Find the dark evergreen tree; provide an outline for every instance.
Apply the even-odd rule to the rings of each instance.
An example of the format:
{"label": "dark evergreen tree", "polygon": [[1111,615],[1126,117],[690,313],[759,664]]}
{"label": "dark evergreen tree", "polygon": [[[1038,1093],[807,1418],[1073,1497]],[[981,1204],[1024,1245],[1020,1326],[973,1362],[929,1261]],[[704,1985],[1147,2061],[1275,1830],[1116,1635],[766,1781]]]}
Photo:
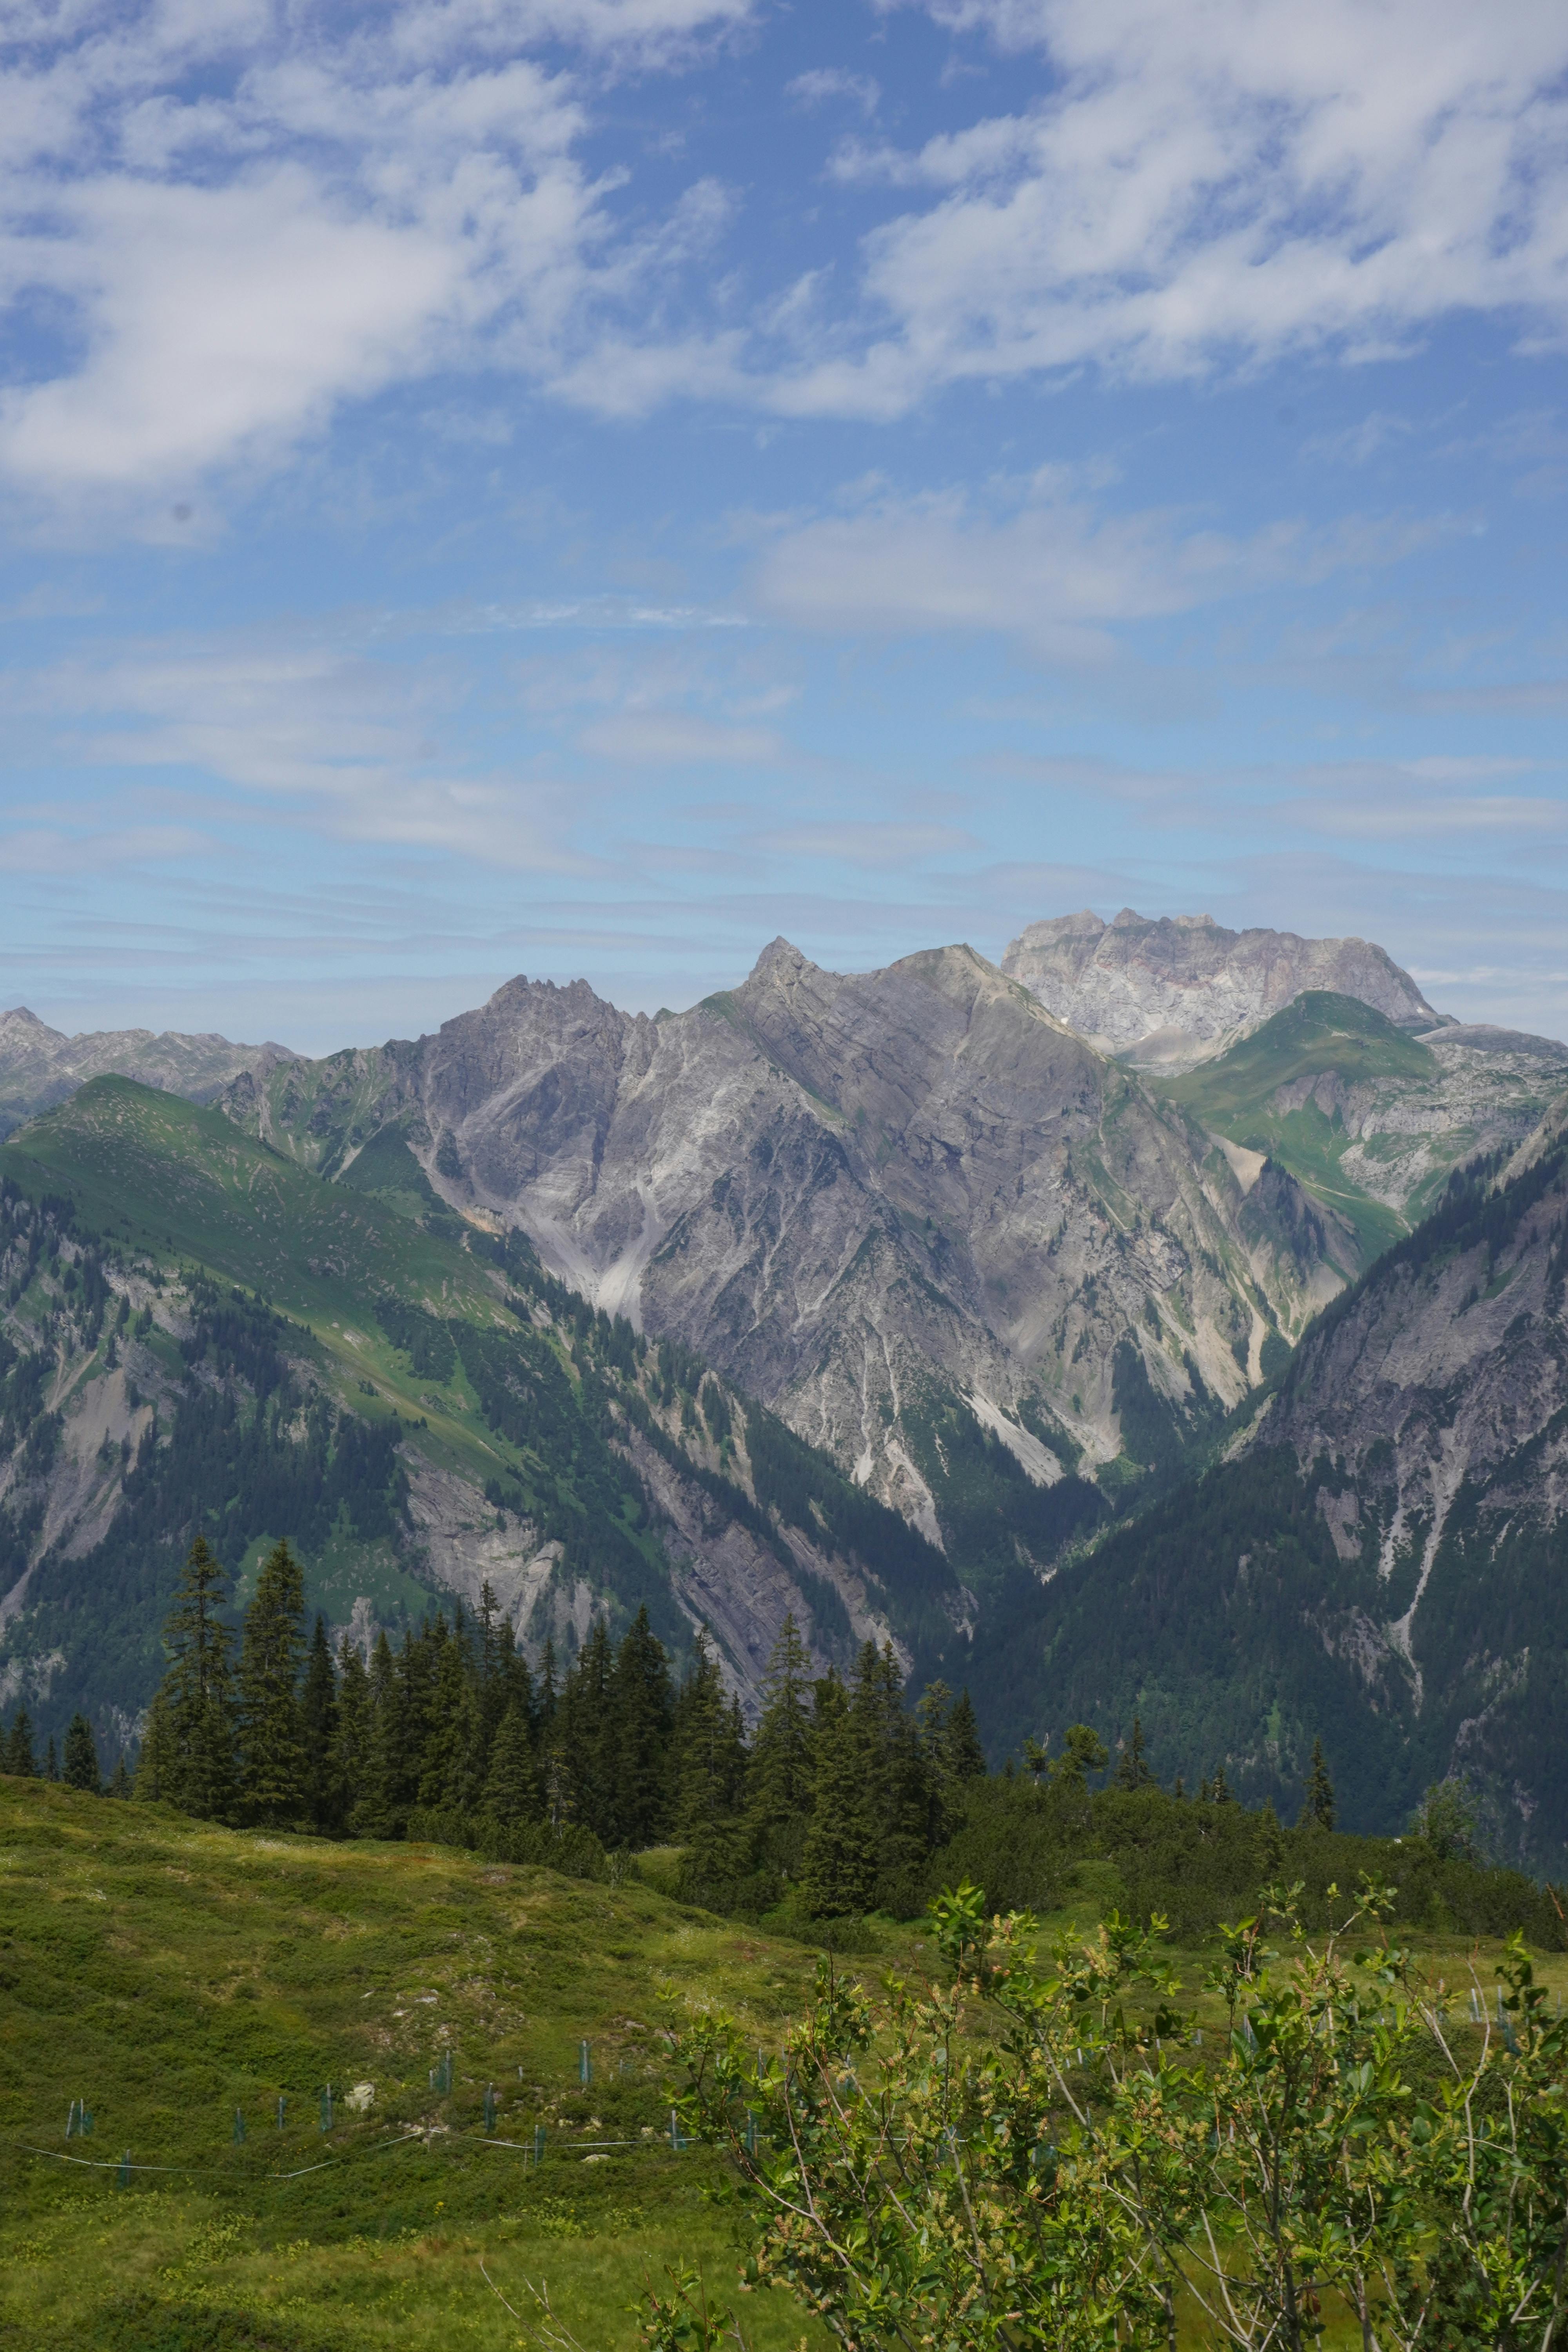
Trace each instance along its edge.
{"label": "dark evergreen tree", "polygon": [[526,1719],[521,1708],[514,1703],[502,1717],[491,1746],[489,1773],[482,1794],[483,1812],[507,1828],[540,1817],[539,1780]]}
{"label": "dark evergreen tree", "polygon": [[315,1618],[300,1703],[301,1732],[304,1745],[306,1808],[312,1827],[323,1834],[336,1834],[342,1823],[337,1748],[338,1690],[325,1621],[319,1612]]}
{"label": "dark evergreen tree", "polygon": [[160,1689],[153,1698],[142,1738],[135,1783],[135,1796],[140,1801],[175,1801],[174,1792],[180,1782],[178,1750],[174,1733],[169,1702],[164,1689]]}
{"label": "dark evergreen tree", "polygon": [[398,1745],[401,1732],[403,1685],[384,1629],[380,1632],[373,1653],[368,1680],[367,1734],[363,1770],[355,1785],[351,1819],[358,1834],[384,1840],[399,1834],[405,1816],[400,1803]]}
{"label": "dark evergreen tree", "polygon": [[58,1783],[60,1775],[54,1738],[52,1733],[48,1738],[44,1777],[51,1783]]}
{"label": "dark evergreen tree", "polygon": [[792,1614],[787,1614],[771,1652],[762,1685],[763,1707],[751,1753],[747,1780],[746,1832],[755,1864],[792,1877],[798,1875],[813,1785],[810,1656]]}
{"label": "dark evergreen tree", "polygon": [[299,1690],[303,1648],[302,1622],[304,1607],[301,1569],[286,1538],[279,1542],[262,1563],[254,1596],[245,1612],[238,1677],[241,1748],[240,1804],[245,1819],[263,1825],[279,1826],[299,1822],[307,1806],[307,1766]]}
{"label": "dark evergreen tree", "polygon": [[228,1820],[234,1811],[237,1775],[235,1708],[230,1664],[231,1632],[220,1613],[227,1598],[226,1572],[200,1534],[191,1543],[163,1639],[170,1667],[161,1689],[166,1710],[169,1747],[157,1764],[161,1797],[199,1818]]}
{"label": "dark evergreen tree", "polygon": [[877,1866],[875,1840],[864,1802],[862,1751],[843,1686],[831,1675],[816,1685],[813,1734],[813,1803],[802,1859],[801,1887],[803,1904],[812,1916],[834,1917],[863,1912],[870,1903]]}
{"label": "dark evergreen tree", "polygon": [[1324,1830],[1332,1831],[1336,1822],[1335,1795],[1320,1739],[1314,1739],[1310,1770],[1306,1785],[1300,1818],[1300,1826],[1314,1825]]}
{"label": "dark evergreen tree", "polygon": [[133,1784],[123,1750],[118,1756],[115,1769],[106,1792],[111,1799],[129,1800],[133,1794]]}
{"label": "dark evergreen tree", "polygon": [[669,1811],[668,1769],[674,1699],[667,1655],[651,1631],[645,1605],[623,1640],[616,1655],[610,1727],[613,1736],[610,1843],[639,1849],[656,1843],[667,1829]]}
{"label": "dark evergreen tree", "polygon": [[948,1769],[956,1780],[962,1781],[984,1777],[986,1761],[970,1695],[966,1687],[962,1690],[948,1719],[946,1729],[947,1760]]}
{"label": "dark evergreen tree", "polygon": [[4,1769],[10,1775],[22,1778],[37,1777],[37,1768],[34,1751],[31,1720],[25,1706],[19,1706],[6,1739]]}
{"label": "dark evergreen tree", "polygon": [[1115,1785],[1123,1790],[1136,1790],[1152,1784],[1153,1775],[1146,1760],[1144,1738],[1140,1717],[1135,1715],[1131,1738],[1124,1748],[1115,1773]]}
{"label": "dark evergreen tree", "polygon": [[741,1824],[746,1758],[738,1709],[726,1702],[720,1671],[704,1628],[698,1631],[692,1667],[674,1708],[671,1749],[675,1800],[675,1834],[684,1848],[683,1886],[690,1899],[711,1905],[723,1901],[726,1889],[744,1872],[744,1848]]}
{"label": "dark evergreen tree", "polygon": [[86,1717],[79,1712],[73,1716],[66,1732],[61,1778],[67,1786],[95,1795],[101,1794],[101,1776],[93,1734]]}
{"label": "dark evergreen tree", "polygon": [[331,1769],[334,1801],[341,1824],[351,1829],[367,1781],[374,1729],[372,1692],[364,1661],[357,1645],[345,1633],[340,1644],[337,1678],[337,1701]]}
{"label": "dark evergreen tree", "polygon": [[462,1635],[438,1617],[431,1639],[436,1659],[430,1679],[427,1728],[421,1757],[418,1800],[422,1807],[464,1812],[478,1800],[477,1767],[482,1738],[482,1726]]}

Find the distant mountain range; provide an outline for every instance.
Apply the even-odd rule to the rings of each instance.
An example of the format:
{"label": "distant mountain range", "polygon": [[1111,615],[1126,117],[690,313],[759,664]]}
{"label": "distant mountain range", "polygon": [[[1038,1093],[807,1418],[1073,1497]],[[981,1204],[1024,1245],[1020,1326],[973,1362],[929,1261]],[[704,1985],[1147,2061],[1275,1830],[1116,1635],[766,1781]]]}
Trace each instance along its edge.
{"label": "distant mountain range", "polygon": [[112,1073],[201,1102],[210,1102],[238,1072],[258,1063],[291,1058],[284,1046],[236,1045],[216,1034],[191,1035],[139,1029],[67,1035],[47,1026],[24,1006],[0,1013],[0,1141],[30,1117],[64,1100],[91,1077]]}
{"label": "distant mountain range", "polygon": [[[1465,1675],[1425,1664],[1458,1510],[1482,1479],[1559,1541],[1552,1415],[1563,1402],[1544,1209],[1510,1228],[1520,1265],[1479,1281],[1458,1358],[1441,1285],[1400,1405],[1335,1358],[1342,1426],[1300,1416],[1325,1333],[1363,1329],[1373,1360],[1394,1270],[1461,1198],[1480,1216],[1507,1176],[1550,1161],[1568,1076],[1563,1045],[1445,1021],[1380,948],[1121,916],[1032,925],[996,968],[962,946],[927,951],[870,975],[830,974],[778,940],[738,988],[657,1020],[622,1013],[587,988],[517,981],[429,1037],[313,1060],[213,1038],[61,1037],[24,1013],[0,1017],[0,1101],[33,1121],[0,1155],[17,1193],[0,1341],[0,1687],[62,1700],[89,1671],[62,1596],[90,1557],[98,1594],[156,1579],[174,1535],[142,1536],[143,1567],[128,1567],[133,1499],[121,1455],[193,1412],[189,1349],[235,1402],[234,1443],[264,1414],[237,1353],[224,1359],[204,1280],[268,1297],[290,1322],[273,1346],[308,1427],[311,1395],[373,1435],[395,1407],[397,1502],[372,1543],[341,1513],[312,1569],[336,1622],[385,1621],[431,1586],[472,1593],[486,1572],[534,1643],[657,1591],[668,1627],[709,1619],[744,1691],[786,1606],[808,1622],[824,1662],[869,1631],[975,1689],[997,1738],[1046,1728],[1067,1704],[1122,1737],[1138,1705],[1168,1756],[1217,1763],[1286,1795],[1312,1736],[1301,1647],[1335,1660],[1336,1723],[1400,1725],[1394,1753],[1368,1746],[1365,1805],[1458,1757],[1501,1791],[1516,1734],[1434,1729]],[[1233,1674],[1128,1680],[1157,1613],[1131,1600],[1168,1514],[1246,1489],[1288,1456],[1309,1557],[1337,1589],[1379,1528],[1367,1594],[1342,1608],[1299,1591],[1272,1700]],[[110,1346],[64,1284],[78,1244],[37,1238],[45,1197],[71,1199],[85,1256],[155,1329]],[[1532,1301],[1529,1412],[1491,1362],[1493,1305],[1513,1285]],[[131,1606],[144,1669],[90,1673],[95,1703],[132,1722],[150,1665],[147,1625]],[[1231,1622],[1242,1545],[1203,1569],[1213,1622]],[[1420,1525],[1432,1553],[1414,1618],[1394,1570]],[[242,1552],[279,1527],[256,1498],[229,1531]],[[1310,1502],[1318,1456],[1344,1465],[1324,1511]],[[339,1438],[327,1434],[314,1476],[329,1483]],[[1478,1574],[1502,1573],[1495,1528]],[[554,1393],[551,1441],[532,1405]],[[1415,1431],[1448,1432],[1428,1461]],[[45,1464],[40,1415],[59,1424]]]}

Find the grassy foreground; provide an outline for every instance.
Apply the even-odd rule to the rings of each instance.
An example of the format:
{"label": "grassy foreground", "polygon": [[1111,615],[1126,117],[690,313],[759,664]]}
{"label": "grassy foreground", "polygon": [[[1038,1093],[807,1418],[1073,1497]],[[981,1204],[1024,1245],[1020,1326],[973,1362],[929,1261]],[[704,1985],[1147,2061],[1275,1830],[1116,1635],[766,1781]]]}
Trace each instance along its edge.
{"label": "grassy foreground", "polygon": [[[0,1778],[0,2346],[128,2352],[316,2352],[323,2347],[516,2346],[521,2336],[479,2268],[521,2309],[532,2279],[590,2352],[636,2342],[629,2306],[645,2279],[679,2257],[732,2285],[735,2264],[725,2221],[704,2200],[714,2161],[700,2149],[672,2150],[662,2092],[668,2035],[710,2001],[735,2011],[772,2047],[810,1984],[814,1956],[685,1909],[640,1884],[615,1890],[421,1847],[321,1842],[212,1829],[166,1811]],[[763,2297],[746,2314],[759,2352],[800,2343],[803,2322],[792,2306]],[[495,2140],[531,2143],[537,2122],[548,2129],[543,2164],[483,2138],[485,2083],[498,2094]],[[69,2104],[79,2097],[94,2114],[92,2137],[66,2138]],[[342,2093],[369,2082],[375,2095],[367,2115],[345,2107]],[[452,2094],[431,2089],[428,2075],[452,2052]],[[334,2129],[321,2131],[320,2091],[336,2091]],[[594,2079],[579,2084],[579,2042],[587,2038]]]}
{"label": "grassy foreground", "polygon": [[[665,2088],[669,2038],[704,2007],[730,2011],[769,2049],[809,1994],[814,1953],[684,1907],[643,1882],[611,1889],[421,1845],[343,1843],[216,1829],[165,1811],[0,1777],[0,2348],[13,2352],[351,2352],[353,2347],[516,2347],[523,2338],[480,2269],[521,2311],[535,2282],[587,2352],[616,2352],[637,2342],[628,2305],[667,2263],[698,2263],[727,2296],[735,2284],[735,2249],[725,2217],[706,2200],[718,2168],[702,2149],[670,2147]],[[1068,1906],[1042,1922],[1042,1940],[1088,1934],[1126,1893],[1109,1862],[1079,1864]],[[1416,1939],[1436,1972],[1491,2000],[1500,1947],[1428,1936]],[[742,2305],[751,2352],[784,2352],[818,2336],[781,2297]],[[1188,2025],[1224,2030],[1202,1953],[1175,1953]],[[886,1959],[847,1964],[877,1972],[930,1952],[922,1937],[888,1927]],[[1568,1955],[1537,1965],[1554,1999],[1568,1988]],[[90,2137],[65,2137],[75,2099],[94,2113]],[[482,2129],[486,2083],[499,2101],[493,2140]],[[321,2131],[320,2093],[335,2089],[333,2130]],[[374,2103],[357,2114],[342,2095],[368,2083]],[[548,2133],[542,2165],[527,2160],[536,2124]],[[451,2094],[429,2082],[449,2051]],[[593,2080],[579,2082],[582,2040],[588,2040]]]}

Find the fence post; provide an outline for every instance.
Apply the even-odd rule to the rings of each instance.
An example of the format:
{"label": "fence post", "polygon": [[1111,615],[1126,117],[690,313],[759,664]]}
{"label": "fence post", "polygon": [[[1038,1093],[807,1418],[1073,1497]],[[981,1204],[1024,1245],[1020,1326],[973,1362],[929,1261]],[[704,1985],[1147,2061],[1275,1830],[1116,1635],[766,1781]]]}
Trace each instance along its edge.
{"label": "fence post", "polygon": [[236,2144],[244,2143],[247,2137],[246,2125],[242,2111],[237,2106],[234,2115],[233,2139]]}
{"label": "fence post", "polygon": [[286,2102],[284,2096],[280,2095],[277,2101],[276,2126],[279,2130],[285,2129],[285,2115]]}
{"label": "fence post", "polygon": [[536,2168],[542,2163],[546,2143],[546,2127],[541,2124],[536,2124],[533,2135],[533,2163]]}
{"label": "fence post", "polygon": [[320,2105],[320,2128],[322,2133],[330,2132],[333,2127],[333,2100],[331,2088],[330,2084],[321,2091]]}
{"label": "fence post", "polygon": [[484,2129],[487,2135],[494,2134],[497,2109],[493,2084],[487,2084],[483,2102]]}
{"label": "fence post", "polygon": [[132,2168],[131,2153],[128,2148],[123,2154],[117,2171],[117,2185],[124,2189],[131,2185],[131,2174]]}
{"label": "fence post", "polygon": [[585,2087],[590,2084],[592,2078],[592,2065],[589,2043],[585,2038],[580,2043],[579,2065],[581,2084]]}

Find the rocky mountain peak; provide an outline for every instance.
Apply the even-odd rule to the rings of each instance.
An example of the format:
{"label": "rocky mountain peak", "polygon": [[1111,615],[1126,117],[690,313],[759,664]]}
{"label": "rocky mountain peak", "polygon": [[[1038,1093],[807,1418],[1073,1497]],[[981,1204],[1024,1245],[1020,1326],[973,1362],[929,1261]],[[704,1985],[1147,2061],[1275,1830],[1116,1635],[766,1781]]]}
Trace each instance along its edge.
{"label": "rocky mountain peak", "polygon": [[1355,938],[1314,940],[1262,928],[1238,932],[1220,925],[1208,914],[1148,919],[1124,907],[1108,925],[1089,910],[1032,924],[1010,944],[1001,969],[1096,1047],[1145,1066],[1182,1068],[1216,1055],[1309,989],[1332,991],[1366,1003],[1405,1030],[1430,1030],[1442,1023],[1414,981],[1378,945]]}

